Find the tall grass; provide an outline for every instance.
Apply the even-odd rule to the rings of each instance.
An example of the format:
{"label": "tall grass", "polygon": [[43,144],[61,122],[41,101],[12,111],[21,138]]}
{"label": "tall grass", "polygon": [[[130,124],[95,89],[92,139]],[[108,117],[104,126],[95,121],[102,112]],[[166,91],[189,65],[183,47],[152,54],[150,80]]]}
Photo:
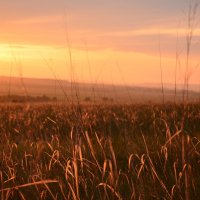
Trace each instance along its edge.
{"label": "tall grass", "polygon": [[[200,142],[199,138],[200,128],[199,104],[189,104],[188,117],[180,131],[183,112],[182,105],[177,105],[174,109],[174,104],[164,105],[152,105],[112,106],[108,105],[82,106],[81,123],[77,123],[76,114],[71,106],[61,105],[39,105],[26,107],[21,105],[5,106],[0,107],[1,113],[0,120],[1,124],[0,159],[0,192],[2,199],[48,199],[170,199],[185,199],[185,171],[187,171],[188,178],[188,189],[191,199],[198,199],[200,192],[200,175],[199,171],[200,155]],[[186,163],[182,163],[182,133],[185,133],[185,142],[187,146],[184,153],[187,157]]]}
{"label": "tall grass", "polygon": [[161,46],[160,41],[160,34],[159,37],[159,60],[160,74],[161,87],[162,95],[162,102],[164,105],[165,101],[164,86],[163,79],[163,75],[162,60]]}
{"label": "tall grass", "polygon": [[185,123],[187,123],[188,114],[189,88],[189,80],[191,75],[192,69],[191,71],[190,61],[192,42],[196,24],[196,18],[197,10],[200,2],[189,0],[188,3],[187,21],[186,38],[186,63],[184,81],[184,89],[183,93],[184,111],[182,122],[182,128],[181,126],[182,134],[181,144],[182,150],[182,166],[185,170],[184,171],[184,177],[185,195],[185,199],[187,200],[191,199],[190,196],[192,195],[189,187],[190,181],[190,171],[188,161],[189,160],[187,152],[188,150],[189,142],[187,138],[188,134],[185,133],[184,129]]}
{"label": "tall grass", "polygon": [[[50,65],[44,57],[45,62],[54,75],[68,102],[68,106],[60,104],[52,105],[36,105],[32,106],[18,105],[0,106],[0,129],[1,138],[0,145],[0,191],[1,199],[72,199],[76,200],[83,199],[184,199],[198,199],[200,194],[200,174],[199,170],[200,156],[200,104],[189,104],[190,55],[196,14],[198,3],[193,4],[189,2],[188,23],[186,38],[186,68],[184,80],[183,104],[165,104],[161,50],[159,37],[159,46],[162,99],[162,105],[157,104],[135,105],[109,105],[103,104],[81,105],[79,97],[79,89],[75,79],[75,71],[72,59],[71,45],[69,39],[67,27],[66,30],[67,52],[70,62],[71,84],[71,100],[66,92],[65,88]],[[176,91],[177,64],[176,62],[175,75],[175,101],[176,99]],[[25,89],[21,69],[20,71],[22,83]],[[128,95],[130,95],[128,88],[126,87]],[[175,57],[178,61],[178,53]]]}
{"label": "tall grass", "polygon": [[186,37],[186,59],[185,70],[184,83],[184,87],[183,100],[187,102],[189,99],[189,80],[191,76],[192,70],[190,64],[190,60],[192,44],[194,34],[197,23],[197,21],[196,17],[199,5],[199,3],[198,1],[190,0],[188,2],[188,10],[186,14],[187,20]]}

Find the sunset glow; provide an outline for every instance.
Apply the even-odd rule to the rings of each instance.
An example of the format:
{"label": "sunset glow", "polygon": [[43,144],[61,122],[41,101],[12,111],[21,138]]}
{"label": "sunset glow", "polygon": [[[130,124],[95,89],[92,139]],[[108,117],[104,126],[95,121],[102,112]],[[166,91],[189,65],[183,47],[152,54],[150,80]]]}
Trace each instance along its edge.
{"label": "sunset glow", "polygon": [[[88,0],[83,2],[77,0],[69,2],[62,0],[55,1],[51,0],[37,1],[14,1],[9,0],[0,2],[0,21],[1,25],[0,38],[0,76],[16,76],[48,78],[53,78],[58,77],[62,79],[70,80],[72,67],[76,81],[124,84],[155,83],[159,83],[160,79],[160,70],[162,67],[163,73],[163,79],[165,83],[174,83],[174,72],[176,65],[178,72],[177,81],[181,83],[184,78],[186,58],[186,49],[187,19],[186,14],[188,7],[187,1],[178,0],[161,2],[157,0],[146,1],[123,1],[119,0],[111,3],[104,0],[100,2]],[[200,27],[195,24],[191,48],[190,61],[191,76],[190,82],[195,83],[199,83],[199,51]],[[195,18],[198,21],[199,14]]]}

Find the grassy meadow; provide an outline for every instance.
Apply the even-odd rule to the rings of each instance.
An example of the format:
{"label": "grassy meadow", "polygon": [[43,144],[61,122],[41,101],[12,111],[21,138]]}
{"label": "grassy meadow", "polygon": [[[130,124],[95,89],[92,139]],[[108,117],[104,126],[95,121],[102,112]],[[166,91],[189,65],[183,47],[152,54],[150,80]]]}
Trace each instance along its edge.
{"label": "grassy meadow", "polygon": [[0,105],[0,132],[1,136],[0,145],[0,191],[1,199],[109,199],[142,199],[198,199],[200,191],[200,103],[192,103],[187,105],[170,103],[165,105],[153,103],[137,104],[90,104],[68,105],[59,103],[17,104],[10,103]]}
{"label": "grassy meadow", "polygon": [[196,200],[200,199],[200,110],[199,47],[200,36],[199,17],[200,0],[170,1],[80,1],[58,1],[2,1],[0,8],[1,14],[0,67],[0,199],[5,200]]}

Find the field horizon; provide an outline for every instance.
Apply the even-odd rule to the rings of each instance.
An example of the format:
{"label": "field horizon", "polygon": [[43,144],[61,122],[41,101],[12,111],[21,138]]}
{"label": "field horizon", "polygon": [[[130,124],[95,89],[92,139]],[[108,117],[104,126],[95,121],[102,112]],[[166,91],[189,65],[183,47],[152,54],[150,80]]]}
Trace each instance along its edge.
{"label": "field horizon", "polygon": [[[19,96],[23,97],[27,96],[34,97],[44,96],[56,99],[60,101],[65,99],[67,97],[71,97],[72,86],[73,88],[73,93],[77,93],[81,101],[93,101],[95,95],[95,100],[98,102],[109,100],[113,102],[114,101],[120,103],[135,103],[162,102],[162,91],[161,84],[157,83],[146,83],[134,85],[119,85],[98,83],[76,82],[72,83],[67,80],[58,80],[46,78],[38,78],[14,77],[0,76],[0,96]],[[164,86],[164,97],[166,102],[173,102],[175,94],[173,84],[166,83]],[[200,85],[196,84],[189,84],[189,93],[190,101],[195,102],[199,101],[200,95],[199,96]],[[184,84],[176,84],[176,98],[178,102],[181,102],[183,96]]]}
{"label": "field horizon", "polygon": [[0,37],[0,200],[7,200],[193,200],[197,200],[200,196],[200,64],[199,56],[200,50],[200,29],[199,16],[200,0],[183,0],[164,1],[156,0],[124,1],[120,0],[110,1],[78,0],[74,1],[60,0],[26,1],[1,0],[0,5],[0,22],[1,26]]}
{"label": "field horizon", "polygon": [[0,132],[1,136],[0,147],[0,192],[1,198],[6,200],[15,199],[25,200],[30,199],[38,199],[69,200],[95,199],[110,200],[114,199],[125,200],[139,200],[157,199],[172,200],[183,199],[188,200],[197,199],[200,194],[200,175],[199,171],[200,157],[200,110],[198,85],[192,85],[193,90],[187,90],[189,99],[183,99],[183,85],[177,85],[176,96],[172,85],[168,84],[168,88],[164,88],[164,103],[163,99],[163,91],[159,84],[145,84],[138,86],[112,85],[64,81],[64,80],[11,77],[2,77],[0,87],[1,92],[0,99]]}

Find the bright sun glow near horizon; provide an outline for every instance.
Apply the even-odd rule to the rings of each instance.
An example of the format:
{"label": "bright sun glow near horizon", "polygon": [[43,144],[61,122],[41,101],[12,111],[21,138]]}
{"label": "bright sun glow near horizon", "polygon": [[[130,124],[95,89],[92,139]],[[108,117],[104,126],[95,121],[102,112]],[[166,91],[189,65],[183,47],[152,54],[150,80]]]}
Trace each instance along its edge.
{"label": "bright sun glow near horizon", "polygon": [[[177,69],[177,82],[183,82],[186,68],[186,39],[188,23],[187,14],[189,7],[189,3],[194,1],[183,0],[163,1],[158,0],[140,1],[123,0],[109,1],[104,0],[98,1],[87,0],[83,1],[79,0],[69,1],[65,0],[19,1],[14,1],[9,0],[0,2],[0,22],[1,26],[0,35],[0,76],[18,76],[44,78],[53,78],[58,77],[62,79],[70,80],[73,72],[74,80],[87,82],[125,84],[156,83],[160,83],[160,76],[162,68],[164,83],[173,83],[175,78],[175,69]],[[195,16],[189,64],[190,82],[197,84],[200,82],[199,75],[200,30],[199,24],[195,22],[199,21],[199,8]]]}

